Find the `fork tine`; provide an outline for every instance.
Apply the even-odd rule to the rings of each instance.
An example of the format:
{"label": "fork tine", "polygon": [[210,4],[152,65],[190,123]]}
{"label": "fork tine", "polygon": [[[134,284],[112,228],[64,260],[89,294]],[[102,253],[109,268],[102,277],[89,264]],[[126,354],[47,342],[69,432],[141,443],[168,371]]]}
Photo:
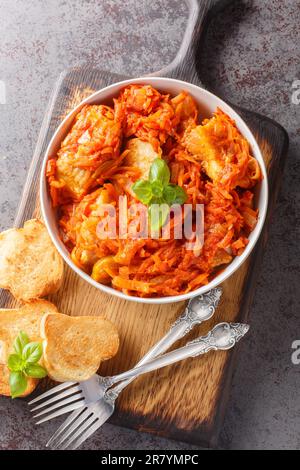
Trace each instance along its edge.
{"label": "fork tine", "polygon": [[93,414],[92,410],[88,406],[85,411],[79,415],[79,416],[67,430],[60,437],[55,444],[54,449],[58,448],[69,436],[79,428],[81,428],[81,424],[83,425],[85,420],[86,420],[91,417],[93,417],[92,422],[97,418]]}
{"label": "fork tine", "polygon": [[[86,421],[82,423],[82,425],[78,428],[76,432],[70,436],[68,440],[60,447],[62,451],[63,450],[67,449],[74,441],[74,439],[76,443],[76,440],[86,429],[91,427],[94,423],[99,423],[99,419],[93,413]],[[99,427],[101,426],[101,422],[98,426]]]}
{"label": "fork tine", "polygon": [[102,424],[103,424],[101,420],[98,420],[88,429],[76,440],[75,441],[71,447],[70,450],[74,450],[76,449],[86,440],[102,426]]}
{"label": "fork tine", "polygon": [[71,404],[71,405],[64,407],[49,415],[48,415],[42,419],[35,423],[38,425],[57,417],[63,414],[70,412],[79,408],[82,408],[83,404],[82,400],[77,402]]}
{"label": "fork tine", "polygon": [[48,400],[47,400],[31,409],[29,410],[32,412],[33,412],[46,406],[50,405],[50,404],[69,396],[75,394],[75,392],[80,392],[81,390],[78,385],[75,386],[70,388],[57,395],[56,395]]}
{"label": "fork tine", "polygon": [[[83,442],[93,433],[103,425],[107,420],[110,415],[102,408],[99,409],[98,403],[95,403],[94,406],[90,407],[93,414],[84,422],[81,425],[78,429],[68,440],[61,448],[63,450],[69,448],[71,444],[75,441],[74,445],[76,449],[82,442]],[[89,433],[89,429],[91,429],[91,433]],[[73,446],[70,447],[73,448]]]}
{"label": "fork tine", "polygon": [[76,384],[76,382],[65,382],[61,384],[60,384],[55,387],[52,388],[46,392],[40,395],[34,399],[29,402],[28,405],[31,405],[45,398],[62,390]]}
{"label": "fork tine", "polygon": [[60,435],[64,430],[66,428],[76,419],[78,415],[82,413],[83,409],[85,409],[85,408],[84,404],[81,408],[74,410],[71,414],[62,424],[53,435],[46,444],[46,447],[49,447]]}
{"label": "fork tine", "polygon": [[81,391],[80,393],[76,393],[76,394],[57,402],[51,406],[44,409],[38,413],[34,415],[34,418],[36,418],[50,412],[55,410],[58,408],[62,407],[80,399],[83,399],[84,397],[83,393]]}

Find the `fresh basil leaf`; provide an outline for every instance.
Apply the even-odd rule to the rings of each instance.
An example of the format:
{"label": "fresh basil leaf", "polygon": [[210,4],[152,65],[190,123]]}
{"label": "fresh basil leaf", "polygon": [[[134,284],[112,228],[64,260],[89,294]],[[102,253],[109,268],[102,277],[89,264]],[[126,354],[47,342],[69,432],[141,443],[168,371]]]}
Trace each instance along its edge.
{"label": "fresh basil leaf", "polygon": [[174,200],[173,200],[172,204],[180,204],[180,205],[184,204],[187,199],[187,195],[185,191],[182,187],[175,185],[174,187],[176,195]]}
{"label": "fresh basil leaf", "polygon": [[169,185],[164,187],[163,192],[163,197],[166,203],[171,206],[174,202],[176,198],[176,188],[174,185],[170,185],[169,183]]}
{"label": "fresh basil leaf", "polygon": [[158,158],[153,161],[153,162],[150,168],[149,175],[149,180],[151,183],[155,181],[159,181],[164,186],[168,184],[170,180],[170,171],[167,164],[163,159]]}
{"label": "fresh basil leaf", "polygon": [[161,182],[159,181],[154,181],[151,183],[152,193],[153,197],[156,198],[160,198],[162,197],[164,188]]}
{"label": "fresh basil leaf", "polygon": [[12,398],[16,398],[24,393],[27,387],[27,379],[24,373],[20,371],[12,371],[10,374],[9,381],[10,389],[12,397]]}
{"label": "fresh basil leaf", "polygon": [[138,198],[143,204],[147,205],[151,201],[152,195],[152,189],[151,185],[148,181],[142,180],[138,180],[133,184],[132,188],[134,192]]}
{"label": "fresh basil leaf", "polygon": [[28,364],[25,369],[25,371],[26,375],[35,378],[43,378],[47,376],[47,371],[43,367],[38,364]]}
{"label": "fresh basil leaf", "polygon": [[170,206],[173,204],[182,204],[186,201],[187,197],[185,190],[181,187],[177,185],[170,184],[164,188],[163,192],[163,196],[165,200]]}
{"label": "fresh basil leaf", "polygon": [[161,197],[153,197],[151,201],[151,205],[155,204],[162,205],[160,204],[165,204],[165,202],[163,198]]}
{"label": "fresh basil leaf", "polygon": [[151,232],[157,232],[165,223],[169,214],[170,210],[168,205],[166,204],[151,204],[151,205],[148,209],[148,210],[150,221]]}
{"label": "fresh basil leaf", "polygon": [[29,338],[25,332],[21,331],[17,337],[14,342],[14,349],[16,353],[17,354],[21,356],[23,351],[23,349],[29,342],[30,341]]}
{"label": "fresh basil leaf", "polygon": [[10,371],[21,371],[23,368],[24,363],[22,359],[22,357],[17,354],[12,354],[8,357],[8,361],[7,364]]}
{"label": "fresh basil leaf", "polygon": [[22,357],[27,363],[35,363],[39,361],[42,355],[42,347],[41,343],[35,342],[31,342],[24,347]]}

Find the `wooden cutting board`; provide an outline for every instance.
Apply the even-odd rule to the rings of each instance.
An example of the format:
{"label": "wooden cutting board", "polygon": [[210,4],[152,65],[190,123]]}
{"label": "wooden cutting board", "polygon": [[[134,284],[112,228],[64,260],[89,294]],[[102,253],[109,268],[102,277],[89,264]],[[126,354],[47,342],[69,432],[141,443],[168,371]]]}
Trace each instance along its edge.
{"label": "wooden cutting board", "polygon": [[[192,359],[144,376],[132,383],[121,395],[117,403],[117,411],[110,422],[116,424],[203,446],[211,447],[216,445],[228,398],[234,363],[239,347],[229,352],[218,352]],[[160,306],[139,304],[111,297],[90,286],[77,276],[66,266],[64,282],[59,292],[50,298],[62,312],[72,315],[95,315],[104,314],[116,324],[120,332],[121,342],[118,356],[101,367],[101,374],[112,374],[123,371],[133,366],[152,345],[165,334],[171,324],[184,309],[184,302]],[[278,192],[288,141],[285,131],[276,123],[267,118],[235,106],[255,135],[264,157],[268,171],[270,190],[270,200],[268,214],[263,232],[254,252],[237,272],[223,284],[223,296],[215,317],[209,322],[196,328],[176,346],[207,332],[218,321],[249,321],[249,311],[254,292],[255,284],[266,242],[272,214]],[[125,78],[118,75],[86,67],[68,70],[60,76],[50,101],[43,123],[17,215],[15,225],[20,226],[28,219],[39,216],[38,187],[41,163],[48,143],[56,128],[67,113],[84,98],[102,87]],[[187,39],[189,43],[188,47],[183,47],[180,58],[160,73],[165,76],[172,76],[201,85],[197,72],[196,47],[201,39],[209,18],[218,11],[219,6],[208,0],[203,0],[194,13],[193,37]],[[0,291],[0,308],[15,306],[15,302],[7,292]]]}

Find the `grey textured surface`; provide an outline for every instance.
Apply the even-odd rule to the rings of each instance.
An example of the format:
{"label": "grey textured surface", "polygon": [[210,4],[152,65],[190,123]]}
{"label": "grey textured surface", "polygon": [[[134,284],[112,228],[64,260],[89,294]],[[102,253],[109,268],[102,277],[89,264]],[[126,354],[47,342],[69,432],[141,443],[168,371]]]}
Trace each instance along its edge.
{"label": "grey textured surface", "polygon": [[[299,28],[300,2],[293,0],[235,0],[230,7],[212,23],[201,60],[202,79],[210,89],[226,99],[272,117],[282,124],[290,134],[291,144],[281,191],[260,276],[251,315],[251,334],[242,349],[234,380],[229,406],[220,440],[220,447],[235,449],[300,449],[300,367],[291,363],[291,343],[300,337],[299,304],[299,215],[300,189],[299,179],[300,105],[292,105],[292,82],[300,78],[299,55],[300,32]],[[53,0],[49,2],[42,0],[0,0],[0,79],[5,82],[7,90],[7,104],[0,104],[0,229],[8,228],[13,220],[50,92],[59,73],[67,67],[87,63],[109,70],[134,76],[155,70],[170,62],[178,49],[186,21],[186,9],[182,1],[144,0],[94,0],[82,2]],[[58,421],[35,429],[24,401],[0,398],[0,449],[42,449],[47,439],[57,426]],[[173,442],[128,430],[107,425],[83,447],[93,449],[191,449],[187,444]]]}

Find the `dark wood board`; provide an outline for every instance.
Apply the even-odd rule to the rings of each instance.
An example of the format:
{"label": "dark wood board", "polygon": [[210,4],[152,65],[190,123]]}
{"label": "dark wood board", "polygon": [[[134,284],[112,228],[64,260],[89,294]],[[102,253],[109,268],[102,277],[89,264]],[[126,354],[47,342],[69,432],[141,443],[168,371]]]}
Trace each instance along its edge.
{"label": "dark wood board", "polygon": [[[123,392],[118,401],[117,411],[111,421],[116,424],[207,447],[215,447],[224,415],[235,361],[239,347],[230,352],[212,353],[206,357],[190,360],[145,376],[135,381]],[[136,304],[107,296],[87,284],[66,267],[65,279],[61,290],[51,298],[63,312],[72,315],[93,314],[104,314],[115,322],[119,329],[121,337],[120,351],[115,359],[101,367],[101,374],[110,374],[128,369],[162,336],[184,307],[184,302],[160,306]],[[192,332],[182,343],[205,332],[219,321],[246,321],[249,317],[249,311],[254,293],[255,284],[266,242],[272,215],[280,183],[288,141],[285,131],[276,123],[267,118],[235,106],[237,110],[252,130],[262,151],[267,166],[270,190],[270,200],[267,218],[263,232],[254,252],[237,272],[223,284],[223,298],[214,319]],[[28,219],[39,215],[38,188],[41,163],[48,143],[58,125],[67,113],[84,98],[102,87],[125,78],[115,74],[87,67],[68,70],[60,76],[47,109],[14,225],[20,226]],[[203,31],[213,2],[203,0],[190,48],[186,51],[184,62],[166,71],[163,75],[172,76],[201,85],[196,71],[195,46]],[[7,292],[0,291],[0,308],[15,306],[15,301]]]}

